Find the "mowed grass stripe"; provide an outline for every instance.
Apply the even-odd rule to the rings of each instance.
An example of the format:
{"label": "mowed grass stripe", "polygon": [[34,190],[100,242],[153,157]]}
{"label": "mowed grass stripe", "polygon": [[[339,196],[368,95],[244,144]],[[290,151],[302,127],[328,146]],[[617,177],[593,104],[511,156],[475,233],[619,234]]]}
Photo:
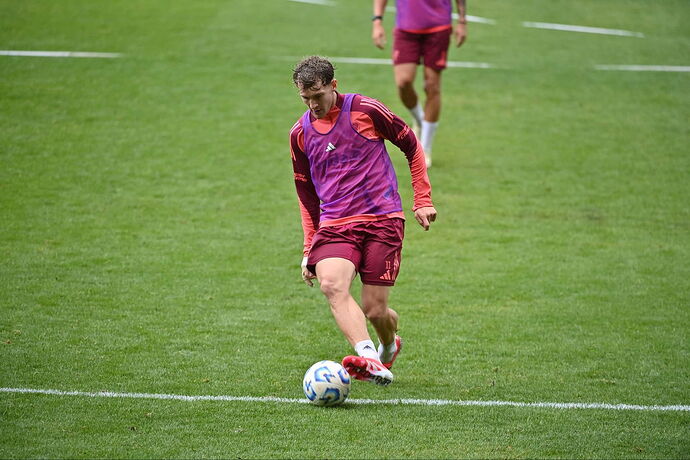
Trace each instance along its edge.
{"label": "mowed grass stripe", "polygon": [[[491,407],[499,406],[533,408],[563,409],[633,410],[640,411],[669,411],[690,412],[690,405],[648,405],[626,404],[592,403],[571,403],[533,402],[460,400],[396,398],[398,399],[349,399],[347,403],[363,405],[381,404],[394,405],[439,406],[468,406]],[[187,401],[213,401],[248,402],[303,403],[308,403],[307,399],[295,398],[287,398],[268,396],[259,397],[253,396],[207,395],[188,395],[141,393],[123,393],[103,391],[99,392],[67,391],[51,389],[11,388],[0,388],[0,392],[7,393],[34,394],[62,396],[69,396],[119,398],[172,400]]]}

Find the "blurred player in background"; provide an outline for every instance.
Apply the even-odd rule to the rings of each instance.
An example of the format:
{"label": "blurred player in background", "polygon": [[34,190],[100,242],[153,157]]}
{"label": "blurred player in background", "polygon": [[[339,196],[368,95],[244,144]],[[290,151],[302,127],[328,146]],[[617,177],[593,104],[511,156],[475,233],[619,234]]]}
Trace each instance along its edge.
{"label": "blurred player in background", "polygon": [[[321,290],[328,300],[336,323],[358,355],[343,358],[343,365],[354,378],[386,386],[393,381],[393,375],[389,370],[401,349],[402,341],[396,333],[398,328],[398,314],[388,306],[389,292],[399,272],[404,231],[404,215],[394,170],[383,140],[388,140],[404,152],[411,172],[415,218],[426,231],[436,217],[422,148],[412,130],[397,116],[377,100],[358,94],[339,94],[332,64],[324,58],[312,56],[298,63],[293,73],[293,81],[308,109],[290,130],[290,147],[304,235],[302,278],[310,287],[314,278],[318,279]],[[351,284],[358,272],[362,281],[361,308],[350,293]],[[381,343],[376,347],[368,334],[367,319],[371,322]]]}
{"label": "blurred player in background", "polygon": [[[431,166],[432,145],[440,114],[441,104],[441,71],[446,68],[449,43],[452,34],[456,46],[461,46],[466,38],[466,27],[465,0],[455,0],[458,16],[458,21],[454,29],[452,23],[452,9],[451,0],[396,0],[396,26],[393,33],[393,57],[394,75],[400,99],[413,116],[413,129],[421,140],[426,157],[427,168]],[[373,0],[372,37],[374,44],[382,50],[387,42],[383,21],[387,0]],[[424,66],[424,89],[427,96],[423,109],[414,87],[417,67],[421,62]]]}

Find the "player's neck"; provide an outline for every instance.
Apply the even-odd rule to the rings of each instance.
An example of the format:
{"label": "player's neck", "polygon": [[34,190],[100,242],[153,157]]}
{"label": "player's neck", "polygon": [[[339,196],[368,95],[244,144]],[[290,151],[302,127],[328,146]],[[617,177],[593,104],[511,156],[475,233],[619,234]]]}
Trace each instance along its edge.
{"label": "player's neck", "polygon": [[334,92],[334,103],[327,114],[323,118],[317,119],[311,116],[311,121],[313,126],[316,130],[322,134],[328,132],[337,121],[341,111],[342,99],[339,93]]}

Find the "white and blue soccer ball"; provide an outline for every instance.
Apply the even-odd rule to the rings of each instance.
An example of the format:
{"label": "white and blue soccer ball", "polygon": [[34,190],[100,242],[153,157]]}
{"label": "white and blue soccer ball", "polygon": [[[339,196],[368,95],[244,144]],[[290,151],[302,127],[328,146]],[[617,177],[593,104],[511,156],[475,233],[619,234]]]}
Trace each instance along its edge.
{"label": "white and blue soccer ball", "polygon": [[329,360],[325,360],[316,363],[311,366],[304,375],[303,384],[304,394],[311,403],[318,406],[335,406],[344,402],[347,398],[350,392],[351,380],[349,373],[338,363]]}

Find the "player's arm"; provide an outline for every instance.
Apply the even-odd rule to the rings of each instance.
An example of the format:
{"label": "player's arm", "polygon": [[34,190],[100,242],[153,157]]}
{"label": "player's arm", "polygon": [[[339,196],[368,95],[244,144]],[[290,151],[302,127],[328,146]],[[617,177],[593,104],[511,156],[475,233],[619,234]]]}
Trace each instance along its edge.
{"label": "player's arm", "polygon": [[301,124],[299,121],[293,127],[290,133],[290,146],[295,184],[299,205],[304,238],[303,243],[302,275],[303,279],[309,286],[313,285],[311,279],[315,278],[315,275],[306,269],[306,260],[310,250],[313,237],[317,230],[320,214],[320,202],[310,175],[309,162],[304,150],[304,141]]}
{"label": "player's arm", "polygon": [[423,148],[410,127],[399,117],[392,112],[383,104],[375,99],[364,97],[358,97],[353,103],[353,111],[360,111],[368,116],[372,122],[376,137],[386,139],[398,147],[406,156],[412,177],[413,197],[413,209],[417,221],[427,230],[436,217],[436,212],[431,197],[431,187],[426,166]]}
{"label": "player's arm", "polygon": [[386,43],[386,39],[385,30],[383,26],[383,18],[388,0],[374,0],[373,3],[372,32],[372,39],[375,46],[381,49],[383,49]]}
{"label": "player's arm", "polygon": [[407,129],[400,132],[397,141],[389,140],[401,149],[407,157],[412,179],[413,195],[413,209],[416,221],[423,227],[425,231],[429,230],[430,224],[436,220],[437,212],[431,199],[431,187],[427,171],[424,152],[421,144],[418,140],[409,126],[405,125]]}
{"label": "player's arm", "polygon": [[458,20],[453,32],[454,36],[454,41],[457,47],[460,47],[465,41],[467,36],[466,23],[467,25],[466,16],[466,0],[456,0],[456,6],[458,14]]}

